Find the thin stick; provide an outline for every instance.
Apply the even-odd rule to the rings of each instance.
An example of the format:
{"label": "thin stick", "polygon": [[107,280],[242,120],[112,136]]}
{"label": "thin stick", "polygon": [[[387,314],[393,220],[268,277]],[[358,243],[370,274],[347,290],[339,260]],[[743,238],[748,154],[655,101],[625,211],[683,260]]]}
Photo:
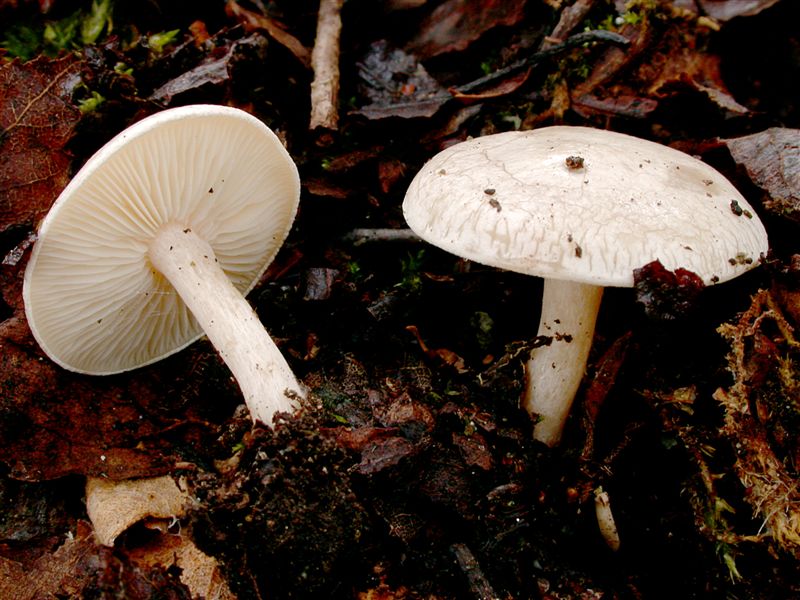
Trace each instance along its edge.
{"label": "thin stick", "polygon": [[406,228],[401,229],[381,228],[370,229],[368,228],[356,228],[347,233],[343,238],[343,240],[357,246],[370,242],[390,242],[395,241],[414,242],[418,242],[422,241],[420,237],[410,229]]}
{"label": "thin stick", "polygon": [[471,590],[475,598],[479,600],[494,600],[499,598],[486,578],[477,560],[469,548],[464,543],[453,543],[450,548],[463,572],[466,576]]}
{"label": "thin stick", "polygon": [[311,87],[311,112],[309,129],[313,130],[319,127],[335,130],[338,124],[339,58],[340,51],[339,46],[342,25],[341,16],[341,8],[344,0],[320,0],[315,44],[312,52],[311,61],[314,77]]}

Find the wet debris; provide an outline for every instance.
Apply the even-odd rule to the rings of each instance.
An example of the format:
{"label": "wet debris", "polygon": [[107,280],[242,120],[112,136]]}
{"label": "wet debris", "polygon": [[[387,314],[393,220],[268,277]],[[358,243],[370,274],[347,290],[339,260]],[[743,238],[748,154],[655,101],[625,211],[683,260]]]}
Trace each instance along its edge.
{"label": "wet debris", "polygon": [[634,270],[634,285],[637,301],[643,308],[646,315],[650,318],[662,320],[676,320],[684,317],[691,312],[696,303],[698,297],[705,287],[700,277],[692,272],[681,268],[671,271],[667,270],[658,260]]}

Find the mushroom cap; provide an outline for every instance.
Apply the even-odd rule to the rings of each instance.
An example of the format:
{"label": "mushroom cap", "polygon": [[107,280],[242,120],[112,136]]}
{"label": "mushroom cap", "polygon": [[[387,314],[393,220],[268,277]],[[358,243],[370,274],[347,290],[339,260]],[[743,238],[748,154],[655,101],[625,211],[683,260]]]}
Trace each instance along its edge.
{"label": "mushroom cap", "polygon": [[402,206],[407,223],[423,239],[454,254],[479,263],[521,273],[604,286],[633,286],[633,270],[658,259],[668,270],[683,268],[696,273],[706,284],[724,282],[755,266],[768,248],[766,232],[756,213],[734,186],[712,167],[676,149],[623,134],[583,127],[555,126],[528,131],[499,133],[469,140],[447,148],[426,163],[411,183]]}
{"label": "mushroom cap", "polygon": [[148,257],[149,244],[161,226],[172,221],[185,225],[207,241],[233,285],[245,295],[258,281],[289,233],[299,204],[300,184],[297,168],[277,136],[262,122],[240,109],[210,105],[194,105],[166,110],[141,120],[116,136],[90,158],[59,196],[42,223],[25,273],[23,293],[27,319],[35,338],[47,355],[66,369],[89,374],[110,374],[137,368],[177,352],[203,335],[203,331],[168,280],[153,268]]}

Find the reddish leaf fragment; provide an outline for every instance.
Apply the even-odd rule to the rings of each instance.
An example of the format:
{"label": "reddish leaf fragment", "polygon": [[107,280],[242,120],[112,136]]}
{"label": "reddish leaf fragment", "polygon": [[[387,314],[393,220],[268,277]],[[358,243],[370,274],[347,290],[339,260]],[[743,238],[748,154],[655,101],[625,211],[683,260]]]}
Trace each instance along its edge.
{"label": "reddish leaf fragment", "polygon": [[590,459],[594,450],[594,430],[597,417],[616,380],[617,375],[626,357],[632,333],[628,332],[615,340],[598,361],[594,374],[589,383],[585,392],[583,425],[586,432],[586,439],[581,457],[586,460]]}
{"label": "reddish leaf fragment", "polygon": [[736,17],[755,15],[777,3],[780,0],[698,0],[701,7],[706,14],[720,21],[727,21]]}
{"label": "reddish leaf fragment", "polygon": [[406,170],[406,165],[402,161],[394,159],[381,160],[378,166],[378,174],[381,190],[384,194],[388,194],[394,186],[397,183],[405,176]]}
{"label": "reddish leaf fragment", "polygon": [[463,358],[450,350],[445,348],[437,348],[433,349],[428,347],[425,343],[417,327],[413,325],[409,325],[405,328],[414,335],[421,349],[429,359],[435,362],[439,362],[453,368],[459,373],[466,373],[468,371]]}
{"label": "reddish leaf fragment", "polygon": [[660,262],[656,260],[634,271],[634,285],[638,302],[642,305],[648,317],[666,320],[676,320],[690,312],[697,298],[704,288],[703,280],[693,272],[680,268],[673,272],[666,269]]}
{"label": "reddish leaf fragment", "polygon": [[433,116],[451,97],[414,57],[399,49],[391,48],[384,39],[371,44],[366,57],[357,65],[363,94],[370,100],[370,104],[362,107],[354,112],[370,119],[379,119],[391,117],[412,118]]}
{"label": "reddish leaf fragment", "polygon": [[18,314],[0,323],[0,425],[0,461],[8,465],[13,478],[30,481],[48,480],[74,473],[110,477],[115,479],[162,474],[179,458],[174,453],[174,440],[165,439],[164,432],[183,423],[157,416],[163,409],[164,397],[169,394],[167,380],[174,379],[174,371],[164,380],[154,366],[144,378],[143,371],[111,378],[87,378],[65,371],[41,355],[23,317]]}
{"label": "reddish leaf fragment", "polygon": [[361,452],[368,444],[377,443],[390,437],[395,437],[397,434],[397,428],[391,428],[368,426],[354,428],[336,427],[331,430],[339,446],[351,450]]}
{"label": "reddish leaf fragment", "polygon": [[764,190],[768,195],[763,205],[772,212],[796,221],[800,221],[800,130],[785,128],[771,128],[761,132],[739,138],[724,140],[735,161],[744,167],[753,183]]}
{"label": "reddish leaf fragment", "polygon": [[469,435],[454,433],[452,435],[453,444],[459,449],[466,465],[488,471],[492,469],[492,455],[483,436],[476,432],[473,432]]}
{"label": "reddish leaf fragment", "polygon": [[391,427],[402,427],[406,428],[410,426],[417,425],[428,431],[432,430],[435,424],[435,420],[429,409],[422,404],[413,401],[406,392],[391,402],[385,409],[379,406],[375,410],[376,416],[384,426]]}
{"label": "reddish leaf fragment", "polygon": [[0,164],[0,233],[15,225],[24,225],[32,228],[46,213],[53,201],[69,180],[70,156],[65,148],[80,118],[80,112],[71,102],[72,92],[79,81],[80,63],[72,54],[56,60],[41,57],[25,63],[16,60],[0,65],[0,155],[4,156]]}
{"label": "reddish leaf fragment", "polygon": [[357,472],[363,475],[372,475],[397,465],[405,458],[415,453],[415,447],[410,441],[402,437],[397,436],[380,440],[376,440],[366,445],[362,453],[360,464],[356,468]]}
{"label": "reddish leaf fragment", "polygon": [[492,87],[479,92],[470,93],[460,92],[455,89],[451,90],[454,97],[464,101],[473,100],[483,100],[501,97],[512,93],[521,87],[527,80],[531,71],[528,69],[524,71],[499,82]]}
{"label": "reddish leaf fragment", "polygon": [[524,15],[525,0],[448,0],[438,6],[422,23],[417,34],[407,45],[407,49],[421,59],[425,59],[449,52],[464,50],[488,31],[498,26],[510,26],[519,22]]}
{"label": "reddish leaf fragment", "polygon": [[658,102],[653,99],[623,94],[616,97],[600,98],[592,94],[586,94],[573,100],[572,108],[583,116],[590,116],[598,113],[640,119],[648,117],[658,106]]}
{"label": "reddish leaf fragment", "polygon": [[705,95],[720,108],[735,114],[747,114],[750,110],[735,100],[722,79],[720,57],[699,48],[700,43],[695,37],[676,28],[666,35],[652,53],[647,62],[640,67],[637,74],[650,93],[659,97],[671,96],[681,89],[687,86]]}

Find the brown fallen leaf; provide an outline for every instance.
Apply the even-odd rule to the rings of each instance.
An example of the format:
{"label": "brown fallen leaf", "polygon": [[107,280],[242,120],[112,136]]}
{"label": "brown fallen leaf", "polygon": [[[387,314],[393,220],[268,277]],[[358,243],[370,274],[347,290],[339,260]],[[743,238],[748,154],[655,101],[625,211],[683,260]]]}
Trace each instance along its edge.
{"label": "brown fallen leaf", "polygon": [[117,596],[120,590],[125,590],[125,599],[130,600],[144,600],[158,597],[176,600],[189,600],[192,596],[176,574],[157,566],[141,568],[131,563],[124,554],[117,554],[111,549],[94,544],[91,539],[91,527],[79,521],[76,534],[70,536],[52,552],[45,553],[29,563],[0,557],[0,598],[19,600],[39,600],[55,598],[96,598]]}
{"label": "brown fallen leaf", "polygon": [[511,26],[523,19],[526,2],[522,0],[447,0],[437,6],[420,25],[417,34],[406,44],[406,49],[421,59],[427,59],[444,53],[463,50],[489,30],[498,26]]}
{"label": "brown fallen leaf", "polygon": [[413,325],[409,325],[405,328],[414,335],[421,349],[429,359],[442,363],[453,368],[459,373],[466,373],[468,370],[462,357],[450,350],[445,348],[429,348],[424,341],[417,327]]}
{"label": "brown fallen leaf", "polygon": [[767,196],[764,201],[764,207],[772,213],[796,222],[800,221],[800,129],[780,128],[771,128],[764,131],[743,137],[724,140],[734,160],[745,169],[752,182],[766,192]]}
{"label": "brown fallen leaf", "polygon": [[148,568],[161,568],[165,570],[176,568],[180,571],[180,580],[189,590],[193,598],[206,598],[218,600],[235,600],[236,596],[231,591],[221,573],[217,560],[201,551],[197,547],[186,535],[162,535],[145,545],[128,550],[131,561],[138,566]]}
{"label": "brown fallen leaf", "polygon": [[69,179],[71,157],[66,147],[82,114],[71,102],[72,93],[80,81],[81,62],[72,53],[58,59],[50,59],[42,56],[24,63],[17,59],[0,65],[0,155],[4,156],[0,164],[0,233],[13,226],[35,227]]}
{"label": "brown fallen leaf", "polygon": [[146,519],[175,519],[183,515],[188,496],[181,490],[169,475],[157,477],[117,481],[92,477],[87,480],[86,489],[86,509],[93,526],[97,543],[112,547],[117,537],[131,526]]}
{"label": "brown fallen leaf", "polygon": [[429,117],[436,113],[443,104],[451,99],[451,95],[430,75],[416,57],[398,48],[394,48],[384,40],[380,40],[370,45],[366,54],[357,64],[361,91],[370,102],[353,112],[374,120],[391,117],[411,118],[420,117]]}
{"label": "brown fallen leaf", "polygon": [[727,21],[736,17],[749,16],[755,15],[777,3],[780,0],[698,0],[700,6],[706,14],[720,21]]}
{"label": "brown fallen leaf", "polygon": [[249,30],[263,30],[277,42],[285,47],[301,62],[304,67],[309,68],[311,64],[311,52],[295,37],[288,32],[283,24],[267,16],[245,9],[234,0],[228,0],[225,8],[228,15],[235,18]]}
{"label": "brown fallen leaf", "polygon": [[262,47],[266,45],[266,39],[259,34],[255,33],[238,40],[231,41],[229,45],[217,48],[197,66],[164,83],[149,95],[149,100],[165,105],[170,105],[175,97],[195,91],[205,87],[220,86],[229,82],[231,77],[231,69],[238,56],[246,52],[258,54]]}

